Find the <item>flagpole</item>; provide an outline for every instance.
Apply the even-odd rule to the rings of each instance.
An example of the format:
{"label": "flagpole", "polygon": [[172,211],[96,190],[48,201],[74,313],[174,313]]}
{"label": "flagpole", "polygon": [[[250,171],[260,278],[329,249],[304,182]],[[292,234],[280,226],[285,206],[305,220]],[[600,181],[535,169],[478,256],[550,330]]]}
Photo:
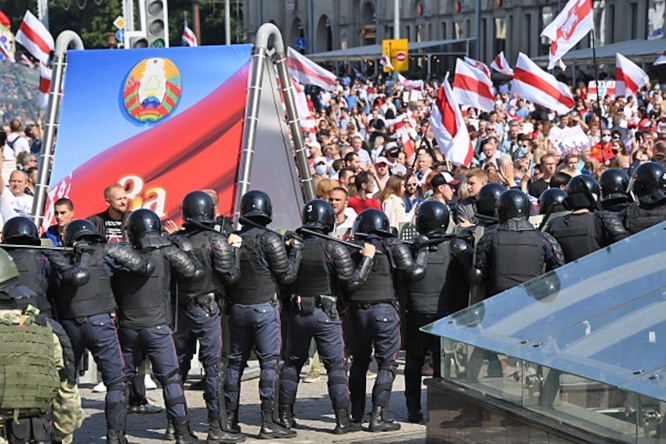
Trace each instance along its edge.
{"label": "flagpole", "polygon": [[[596,57],[596,53],[595,34],[593,27],[591,31],[592,41],[592,47],[594,70],[595,81],[596,93],[596,99],[598,111],[598,116],[600,121],[599,124],[600,132],[602,128],[602,113],[600,97],[600,93],[598,71],[598,66]],[[605,151],[602,145],[601,153],[602,159],[602,163],[605,163]]]}

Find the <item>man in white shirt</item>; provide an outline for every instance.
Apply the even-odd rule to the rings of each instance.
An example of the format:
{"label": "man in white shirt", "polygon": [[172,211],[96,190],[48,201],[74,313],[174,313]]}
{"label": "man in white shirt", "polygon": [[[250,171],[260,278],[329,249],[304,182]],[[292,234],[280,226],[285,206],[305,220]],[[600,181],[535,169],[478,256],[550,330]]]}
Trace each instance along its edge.
{"label": "man in white shirt", "polygon": [[0,181],[0,214],[2,217],[2,223],[16,216],[20,216],[31,217],[33,202],[33,197],[25,194],[27,182],[27,176],[25,172],[20,170],[16,170],[11,173],[8,186],[4,188],[4,180]]}
{"label": "man in white shirt", "polygon": [[343,238],[350,232],[357,213],[351,208],[347,207],[348,193],[343,187],[335,187],[329,193],[328,200],[334,210],[335,216],[335,222],[333,234],[334,236]]}
{"label": "man in white shirt", "polygon": [[25,137],[21,135],[21,128],[22,126],[20,120],[15,119],[10,122],[10,133],[7,137],[7,144],[14,152],[15,158],[21,152],[26,151],[30,151],[30,146],[28,141]]}

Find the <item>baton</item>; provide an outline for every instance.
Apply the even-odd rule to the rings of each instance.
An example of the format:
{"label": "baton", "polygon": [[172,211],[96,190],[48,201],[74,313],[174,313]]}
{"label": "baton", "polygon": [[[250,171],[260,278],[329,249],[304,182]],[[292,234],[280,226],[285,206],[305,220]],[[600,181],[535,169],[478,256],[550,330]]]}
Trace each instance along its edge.
{"label": "baton", "polygon": [[0,244],[0,248],[19,249],[47,250],[62,251],[74,251],[74,248],[70,247],[48,246],[42,246],[40,245],[38,246],[22,245],[6,244],[2,243],[4,244]]}
{"label": "baton", "polygon": [[277,235],[283,240],[284,240],[285,236],[282,234],[272,229],[262,225],[249,219],[244,216],[240,216],[239,221],[242,225],[250,225],[256,228],[264,229]]}
{"label": "baton", "polygon": [[343,245],[353,249],[362,250],[363,247],[343,240],[338,238],[321,233],[304,228],[299,228],[298,231],[303,233],[312,235],[320,238],[337,242]]}

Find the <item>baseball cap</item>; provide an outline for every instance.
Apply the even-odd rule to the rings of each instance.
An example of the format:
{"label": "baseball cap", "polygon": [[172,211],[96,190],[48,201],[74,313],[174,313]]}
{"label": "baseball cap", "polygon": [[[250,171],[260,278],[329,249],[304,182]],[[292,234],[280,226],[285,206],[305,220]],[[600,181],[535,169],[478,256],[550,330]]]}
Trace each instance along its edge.
{"label": "baseball cap", "polygon": [[389,163],[386,157],[382,156],[379,156],[375,161],[375,165],[377,165],[383,163],[387,164],[388,165]]}
{"label": "baseball cap", "polygon": [[321,150],[321,144],[315,140],[311,140],[305,143],[305,145],[309,147],[313,147],[318,149]]}
{"label": "baseball cap", "polygon": [[433,177],[434,178],[430,181],[433,188],[441,185],[446,184],[453,186],[460,184],[460,180],[455,179],[452,175],[447,172],[442,172]]}
{"label": "baseball cap", "polygon": [[322,163],[326,164],[327,162],[327,161],[326,157],[321,156],[316,156],[313,162],[313,165],[318,165],[316,164]]}

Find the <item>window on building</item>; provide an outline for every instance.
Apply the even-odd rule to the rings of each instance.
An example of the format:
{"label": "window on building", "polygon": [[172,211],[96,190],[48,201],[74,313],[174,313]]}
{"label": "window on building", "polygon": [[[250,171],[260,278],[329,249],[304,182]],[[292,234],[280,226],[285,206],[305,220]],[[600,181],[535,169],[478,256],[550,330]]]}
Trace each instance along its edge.
{"label": "window on building", "polygon": [[532,56],[532,37],[531,39],[532,33],[532,14],[525,14],[525,27],[524,27],[526,38],[526,44],[525,48],[527,56]]}
{"label": "window on building", "polygon": [[506,51],[506,37],[507,33],[506,22],[506,17],[497,17],[494,21],[494,37],[493,54],[497,54],[502,51]]}
{"label": "window on building", "polygon": [[630,39],[633,40],[638,38],[638,3],[630,3],[629,8],[629,23]]}
{"label": "window on building", "polygon": [[443,39],[445,40],[449,38],[447,32],[447,24],[446,22],[442,22],[441,24],[442,38]]}
{"label": "window on building", "polygon": [[457,21],[455,22],[454,23],[454,33],[453,38],[456,39],[460,39],[464,38],[463,23],[464,22]]}
{"label": "window on building", "polygon": [[[540,16],[541,22],[539,25],[539,29],[543,30],[555,17],[557,13],[556,7],[552,6],[543,6],[541,9],[541,14]],[[539,54],[548,54],[549,49],[550,45],[550,39],[546,37],[540,37],[540,45]]]}
{"label": "window on building", "polygon": [[648,6],[648,34],[647,39],[656,39],[664,37],[664,25],[666,13],[666,0],[650,0]]}

